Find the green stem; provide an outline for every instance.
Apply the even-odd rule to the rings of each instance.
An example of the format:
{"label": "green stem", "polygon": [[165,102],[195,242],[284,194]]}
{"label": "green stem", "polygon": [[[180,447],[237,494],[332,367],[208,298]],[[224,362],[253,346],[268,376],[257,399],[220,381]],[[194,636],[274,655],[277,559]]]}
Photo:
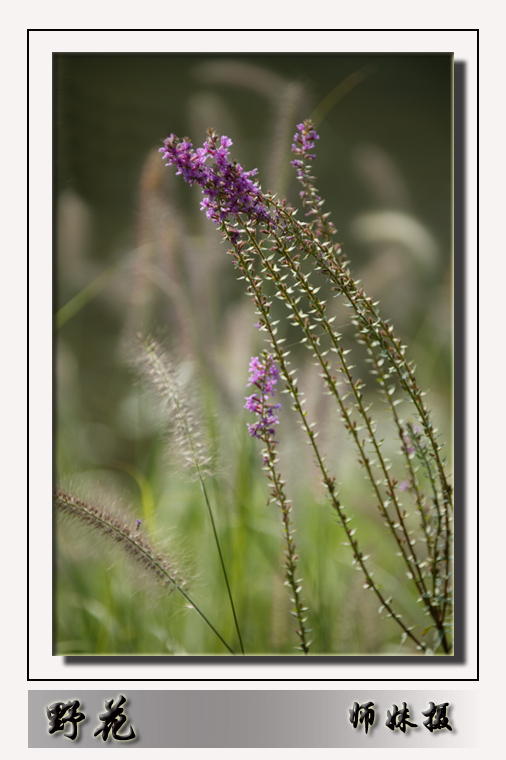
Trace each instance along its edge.
{"label": "green stem", "polygon": [[226,585],[235,625],[239,641],[241,652],[244,656],[245,653],[234,603],[232,594],[229,583],[228,576],[225,565],[217,532],[213,514],[205,485],[199,469],[198,474],[199,480],[207,507],[212,526],[213,532]]}

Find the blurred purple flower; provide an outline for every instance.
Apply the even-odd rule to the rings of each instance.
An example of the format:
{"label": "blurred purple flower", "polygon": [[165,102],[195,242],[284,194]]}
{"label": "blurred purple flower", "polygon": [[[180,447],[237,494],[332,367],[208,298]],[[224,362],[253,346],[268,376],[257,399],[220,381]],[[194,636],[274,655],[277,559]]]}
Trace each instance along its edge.
{"label": "blurred purple flower", "polygon": [[403,440],[403,444],[402,448],[407,454],[411,456],[415,453],[415,447],[412,442],[406,434],[403,434],[402,439]]}
{"label": "blurred purple flower", "polygon": [[403,444],[401,448],[405,452],[412,458],[416,451],[420,452],[421,450],[425,449],[426,444],[421,437],[421,431],[419,427],[408,423],[408,432],[402,434],[402,438]]}

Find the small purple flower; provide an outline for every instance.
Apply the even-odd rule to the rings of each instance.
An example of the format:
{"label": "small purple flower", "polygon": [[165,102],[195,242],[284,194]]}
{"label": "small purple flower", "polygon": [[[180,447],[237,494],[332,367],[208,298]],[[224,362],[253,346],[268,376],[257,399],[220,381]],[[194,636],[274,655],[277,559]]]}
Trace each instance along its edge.
{"label": "small purple flower", "polygon": [[415,452],[415,447],[412,442],[406,434],[403,434],[402,438],[403,442],[402,450],[406,453],[411,457]]}
{"label": "small purple flower", "polygon": [[136,530],[138,530],[142,522],[143,521],[139,518],[137,518],[136,521]]}
{"label": "small purple flower", "polygon": [[[308,120],[297,125],[298,132],[294,136],[294,142],[292,145],[292,151],[300,156],[306,161],[314,160],[315,155],[308,152],[315,148],[315,142],[319,137],[311,121]],[[297,168],[298,172],[302,170],[304,165],[304,161],[300,159],[294,159],[290,163]]]}
{"label": "small purple flower", "polygon": [[[173,134],[164,141],[164,147],[159,150],[167,161],[167,165],[174,165],[177,169],[176,174],[183,176],[184,180],[190,184],[198,184],[202,189],[204,197],[201,203],[201,210],[205,211],[207,217],[219,225],[230,217],[237,218],[242,212],[258,222],[268,222],[270,218],[259,187],[251,178],[258,170],[244,171],[240,163],[228,161],[229,147],[233,144],[231,139],[226,136],[219,138],[213,131],[209,131],[209,136],[202,148],[193,149],[192,143],[185,137],[182,141]],[[208,165],[208,159],[214,159],[214,164]]]}
{"label": "small purple flower", "polygon": [[258,421],[252,424],[248,424],[249,435],[265,440],[271,440],[275,433],[275,427],[278,423],[277,410],[281,408],[281,404],[271,404],[268,400],[269,395],[274,397],[274,388],[280,376],[280,372],[276,367],[272,356],[268,355],[262,363],[259,357],[253,357],[249,364],[250,376],[247,384],[256,386],[257,392],[246,398],[245,408],[258,416]]}
{"label": "small purple flower", "polygon": [[[310,162],[316,158],[315,154],[309,152],[315,147],[315,140],[320,139],[317,134],[311,121],[309,120],[297,125],[298,132],[294,136],[294,142],[292,145],[292,151],[299,157],[291,161],[291,165],[295,167],[297,171],[297,176],[303,185],[304,189],[299,194],[305,206],[309,206],[311,199],[308,191],[308,187],[310,178]],[[320,197],[315,195],[314,200],[321,201]],[[309,210],[308,215],[313,212]]]}
{"label": "small purple flower", "polygon": [[419,427],[408,423],[408,433],[402,433],[402,439],[403,443],[401,447],[402,451],[408,454],[411,459],[416,452],[420,453],[425,447],[425,443],[421,437],[421,431]]}
{"label": "small purple flower", "polygon": [[311,163],[315,158],[315,154],[311,152],[315,146],[315,141],[320,139],[310,119],[297,125],[298,132],[294,136],[294,141],[292,145],[292,151],[298,156],[290,163],[296,168],[297,176],[303,188],[299,193],[303,205],[306,210],[306,216],[316,216],[314,231],[317,237],[326,236],[335,234],[336,230],[332,222],[328,220],[328,214],[324,215],[321,210],[323,202],[314,185]]}

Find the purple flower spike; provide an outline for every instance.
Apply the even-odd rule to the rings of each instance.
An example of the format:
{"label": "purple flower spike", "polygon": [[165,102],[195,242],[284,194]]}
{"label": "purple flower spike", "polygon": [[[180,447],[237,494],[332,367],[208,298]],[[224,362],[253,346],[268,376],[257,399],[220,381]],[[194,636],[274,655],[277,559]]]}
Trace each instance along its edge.
{"label": "purple flower spike", "polygon": [[[201,210],[205,211],[207,217],[219,225],[230,217],[236,219],[241,212],[258,222],[269,222],[269,215],[259,187],[251,178],[258,170],[244,171],[239,163],[229,161],[228,156],[232,140],[226,136],[220,137],[210,129],[208,138],[202,147],[194,150],[191,142],[186,138],[181,140],[173,134],[164,141],[165,146],[159,151],[167,161],[167,165],[174,165],[177,169],[176,174],[183,176],[184,180],[190,184],[197,183],[202,189],[204,197],[201,203]],[[208,165],[209,159],[214,160],[214,164]]]}
{"label": "purple flower spike", "polygon": [[259,421],[248,425],[249,434],[262,440],[276,442],[272,440],[275,433],[275,427],[278,423],[277,410],[281,408],[281,404],[270,404],[267,396],[274,396],[274,388],[281,375],[276,367],[272,356],[268,355],[263,363],[258,356],[252,358],[249,366],[250,376],[247,384],[256,386],[257,392],[246,398],[245,408],[257,415]]}
{"label": "purple flower spike", "polygon": [[334,235],[336,230],[332,222],[328,220],[328,214],[322,214],[323,200],[315,188],[311,162],[316,158],[315,154],[311,152],[315,146],[315,142],[319,137],[310,119],[297,125],[298,132],[294,136],[294,141],[292,145],[292,151],[298,156],[290,162],[296,168],[297,177],[303,188],[299,194],[306,212],[306,216],[315,216],[314,232],[318,237]]}
{"label": "purple flower spike", "polygon": [[[292,151],[297,154],[307,161],[314,160],[315,155],[308,152],[315,148],[315,141],[319,139],[319,137],[311,121],[308,120],[297,125],[298,132],[294,136],[294,142],[292,145]],[[303,170],[303,161],[299,159],[295,159],[290,163],[299,170]]]}

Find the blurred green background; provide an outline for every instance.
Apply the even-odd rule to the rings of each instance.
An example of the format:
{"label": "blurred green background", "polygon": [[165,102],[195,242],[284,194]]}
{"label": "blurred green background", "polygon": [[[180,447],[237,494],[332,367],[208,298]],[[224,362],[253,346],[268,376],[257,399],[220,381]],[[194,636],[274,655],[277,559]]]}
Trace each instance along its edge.
{"label": "blurred green background", "polygon": [[[128,521],[144,518],[142,529],[155,540],[167,541],[192,578],[191,593],[227,640],[234,643],[234,626],[200,487],[186,476],[175,451],[166,452],[171,420],[161,418],[135,382],[127,360],[134,333],[159,333],[193,381],[216,466],[209,486],[247,654],[292,654],[297,643],[281,568],[283,548],[276,505],[266,507],[267,485],[261,468],[260,443],[247,437],[248,413],[243,409],[249,359],[264,347],[253,310],[217,232],[199,210],[200,194],[166,168],[157,150],[171,131],[202,145],[209,125],[233,139],[232,155],[247,169],[258,167],[260,184],[298,202],[298,187],[289,164],[294,125],[312,115],[318,126],[316,181],[356,275],[408,345],[421,384],[451,460],[452,282],[452,57],[448,55],[56,55],[54,61],[55,175],[55,275],[56,479],[83,497],[114,508]],[[55,534],[54,654],[225,654],[223,646],[177,595],[154,588],[116,552],[83,529],[58,521]],[[280,461],[293,503],[303,589],[314,639],[313,654],[412,654],[407,644],[400,648],[398,628],[377,614],[377,602],[364,590],[325,497],[307,447],[283,397]],[[323,393],[317,372],[288,331],[311,417],[318,422],[321,442],[341,488],[341,496],[382,579],[408,620],[420,612],[339,421]],[[381,402],[373,407],[379,424],[389,430]],[[338,320],[346,335],[347,312],[335,303]],[[392,453],[399,447],[392,435]]]}

